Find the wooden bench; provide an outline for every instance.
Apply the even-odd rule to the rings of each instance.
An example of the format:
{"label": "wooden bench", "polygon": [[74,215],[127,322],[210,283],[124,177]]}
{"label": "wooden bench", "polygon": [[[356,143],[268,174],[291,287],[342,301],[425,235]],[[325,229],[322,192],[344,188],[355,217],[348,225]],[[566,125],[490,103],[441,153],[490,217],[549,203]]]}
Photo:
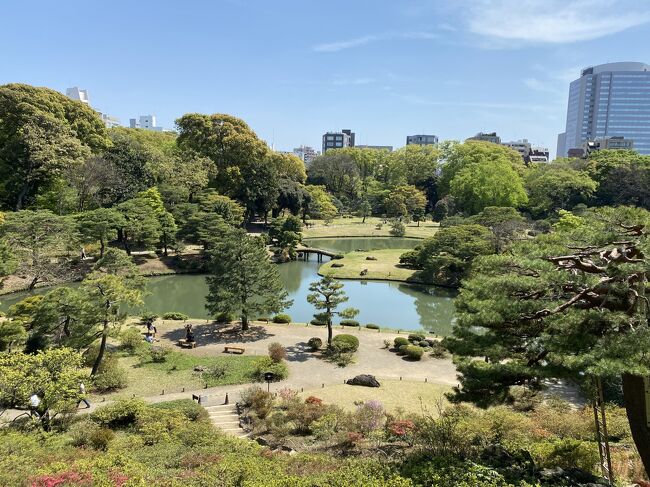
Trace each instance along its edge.
{"label": "wooden bench", "polygon": [[244,348],[231,346],[226,346],[224,349],[224,353],[228,353],[243,354],[245,350]]}
{"label": "wooden bench", "polygon": [[178,346],[182,348],[188,348],[192,349],[196,347],[196,343],[197,342],[193,341],[190,342],[185,339],[179,339],[178,342]]}

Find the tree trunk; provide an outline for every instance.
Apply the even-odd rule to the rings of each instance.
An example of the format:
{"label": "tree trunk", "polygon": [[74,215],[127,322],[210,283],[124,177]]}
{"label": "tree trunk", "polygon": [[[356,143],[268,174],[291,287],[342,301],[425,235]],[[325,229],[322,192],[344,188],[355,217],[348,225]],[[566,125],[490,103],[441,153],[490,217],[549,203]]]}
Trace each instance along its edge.
{"label": "tree trunk", "polygon": [[38,282],[38,276],[37,276],[33,278],[28,287],[29,292],[30,291],[33,290]]}
{"label": "tree trunk", "polygon": [[332,347],[333,331],[332,322],[331,318],[328,318],[327,324],[328,332],[328,340],[327,338],[328,343],[328,347]]}
{"label": "tree trunk", "polygon": [[241,330],[244,331],[248,330],[249,328],[248,318],[246,314],[242,314],[241,317]]}
{"label": "tree trunk", "polygon": [[91,377],[95,376],[98,371],[100,365],[105,351],[107,338],[108,334],[108,322],[106,319],[104,322],[104,329],[103,331],[98,354],[91,371]]}
{"label": "tree trunk", "polygon": [[366,217],[365,213],[362,218],[362,223],[365,223]]}
{"label": "tree trunk", "polygon": [[104,255],[105,247],[104,239],[102,238],[100,238],[100,257],[101,259]]}
{"label": "tree trunk", "polygon": [[643,377],[627,374],[623,374],[622,379],[623,385],[623,389],[626,411],[631,430],[632,435],[643,464],[646,471],[646,475],[650,475],[650,428],[648,425],[648,413],[646,410],[646,402]]}

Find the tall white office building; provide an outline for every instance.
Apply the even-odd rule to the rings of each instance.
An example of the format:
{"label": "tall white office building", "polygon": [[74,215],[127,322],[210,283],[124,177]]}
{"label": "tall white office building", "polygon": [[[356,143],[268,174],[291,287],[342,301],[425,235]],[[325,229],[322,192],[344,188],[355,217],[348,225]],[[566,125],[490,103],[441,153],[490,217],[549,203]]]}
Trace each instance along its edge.
{"label": "tall white office building", "polygon": [[622,137],[632,140],[634,148],[641,154],[650,154],[650,65],[636,62],[616,62],[590,67],[582,70],[580,78],[570,84],[565,133],[558,134],[557,157],[566,157],[571,149],[581,148],[584,142],[609,137]]}
{"label": "tall white office building", "polygon": [[87,90],[83,90],[78,87],[72,87],[66,89],[66,96],[74,100],[79,101],[89,106],[90,106],[89,96]]}
{"label": "tall white office building", "polygon": [[130,119],[130,128],[141,128],[146,130],[157,131],[163,131],[163,128],[156,125],[156,117],[153,115],[142,115],[137,119],[134,118]]}

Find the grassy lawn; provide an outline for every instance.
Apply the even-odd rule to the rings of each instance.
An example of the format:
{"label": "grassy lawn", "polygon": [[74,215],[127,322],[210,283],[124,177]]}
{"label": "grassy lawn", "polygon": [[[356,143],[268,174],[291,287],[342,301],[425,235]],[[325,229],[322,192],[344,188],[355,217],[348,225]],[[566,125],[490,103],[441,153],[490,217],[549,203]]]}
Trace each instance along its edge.
{"label": "grassy lawn", "polygon": [[[105,395],[106,398],[115,399],[123,397],[140,396],[148,396],[160,394],[163,389],[168,393],[181,392],[183,387],[187,390],[200,389],[207,383],[208,387],[221,385],[242,384],[251,382],[250,376],[255,361],[260,356],[233,356],[203,357],[191,355],[180,352],[172,352],[164,363],[145,363],[141,365],[137,357],[128,356],[119,358],[120,366],[127,370],[128,382],[127,388]],[[225,366],[225,373],[223,377],[205,377],[205,382],[193,369],[197,366],[202,366],[208,368],[216,366]]]}
{"label": "grassy lawn", "polygon": [[[343,258],[327,262],[320,267],[319,272],[338,278],[361,279],[386,279],[390,280],[418,282],[413,276],[417,271],[416,270],[398,267],[400,255],[411,249],[384,249],[360,252],[356,251],[345,254]],[[364,276],[359,275],[363,269],[367,269],[367,274]],[[343,264],[343,267],[332,267],[333,263]],[[369,256],[376,257],[378,260],[365,260]]]}
{"label": "grassy lawn", "polygon": [[431,383],[391,380],[379,380],[381,387],[375,388],[339,384],[306,391],[300,394],[304,398],[315,396],[322,399],[326,403],[335,404],[347,410],[355,410],[354,401],[378,400],[383,404],[386,410],[394,412],[399,408],[406,412],[421,413],[423,404],[431,413],[435,413],[435,402],[444,397],[443,394],[451,390],[449,386]]}
{"label": "grassy lawn", "polygon": [[[335,219],[327,226],[323,220],[310,220],[315,225],[309,228],[304,227],[303,234],[303,238],[332,237],[351,237],[374,236],[390,236],[390,224],[383,224],[381,229],[376,228],[377,224],[382,223],[383,219],[376,217],[368,217],[364,224],[359,216],[352,218],[339,218]],[[412,222],[406,225],[406,237],[425,238],[432,236],[438,230],[438,224],[430,221],[425,222],[420,222],[420,226]]]}

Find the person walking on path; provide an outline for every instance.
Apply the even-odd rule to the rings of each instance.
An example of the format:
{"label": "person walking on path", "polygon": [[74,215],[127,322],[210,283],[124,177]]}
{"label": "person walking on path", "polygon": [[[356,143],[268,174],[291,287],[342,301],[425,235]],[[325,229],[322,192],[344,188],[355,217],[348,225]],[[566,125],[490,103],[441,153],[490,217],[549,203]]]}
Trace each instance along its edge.
{"label": "person walking on path", "polygon": [[90,408],[90,404],[88,400],[86,398],[86,390],[85,386],[83,382],[80,382],[79,387],[80,398],[77,404],[77,408],[82,402],[86,404],[86,408]]}

